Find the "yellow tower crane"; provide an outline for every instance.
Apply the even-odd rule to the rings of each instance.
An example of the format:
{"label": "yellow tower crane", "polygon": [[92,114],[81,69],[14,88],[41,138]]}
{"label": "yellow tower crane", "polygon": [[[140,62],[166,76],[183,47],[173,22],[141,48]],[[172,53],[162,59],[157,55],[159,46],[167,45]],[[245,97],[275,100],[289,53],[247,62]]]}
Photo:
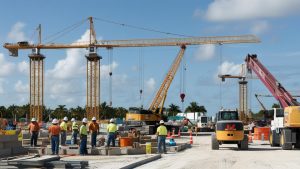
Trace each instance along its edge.
{"label": "yellow tower crane", "polygon": [[97,53],[97,48],[108,48],[110,49],[118,47],[139,47],[162,46],[182,46],[208,44],[222,44],[245,43],[257,43],[261,41],[256,36],[252,35],[230,36],[201,37],[179,38],[148,39],[117,40],[97,40],[92,17],[88,18],[90,25],[90,41],[86,43],[75,43],[67,44],[49,43],[43,44],[41,41],[41,29],[39,29],[39,44],[32,44],[28,42],[6,43],[3,45],[9,52],[11,56],[18,57],[18,50],[32,49],[32,54],[29,55],[30,61],[30,117],[36,117],[38,121],[42,121],[42,108],[44,104],[43,98],[44,96],[44,62],[45,56],[41,54],[41,49],[59,49],[82,48],[87,48],[89,53],[86,55],[87,63],[87,93],[86,110],[88,119],[90,119],[94,116],[99,118],[100,90],[100,61],[101,57]]}

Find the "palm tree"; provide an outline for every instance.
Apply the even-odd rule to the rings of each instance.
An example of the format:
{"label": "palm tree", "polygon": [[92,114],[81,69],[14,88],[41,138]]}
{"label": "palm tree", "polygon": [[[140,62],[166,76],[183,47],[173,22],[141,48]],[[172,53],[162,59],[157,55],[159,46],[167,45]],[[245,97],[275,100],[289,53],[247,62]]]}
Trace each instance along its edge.
{"label": "palm tree", "polygon": [[5,112],[7,111],[5,106],[0,106],[0,116],[1,114],[0,118],[3,118],[3,114],[7,113]]}
{"label": "palm tree", "polygon": [[176,114],[181,112],[180,107],[174,104],[170,104],[168,110],[168,116],[175,116]]}
{"label": "palm tree", "polygon": [[53,114],[54,118],[62,119],[64,116],[67,116],[67,112],[68,112],[67,108],[64,107],[67,105],[58,105],[58,107],[54,110]]}
{"label": "palm tree", "polygon": [[189,106],[186,108],[185,112],[193,112],[194,114],[194,120],[195,118],[195,113],[198,112],[206,113],[207,112],[204,106],[200,106],[195,102],[191,102]]}

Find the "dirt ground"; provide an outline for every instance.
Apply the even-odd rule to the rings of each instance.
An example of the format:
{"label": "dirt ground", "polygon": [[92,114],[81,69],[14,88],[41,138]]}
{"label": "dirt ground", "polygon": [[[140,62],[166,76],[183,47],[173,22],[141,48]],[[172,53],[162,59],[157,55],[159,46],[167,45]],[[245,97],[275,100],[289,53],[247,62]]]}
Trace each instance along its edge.
{"label": "dirt ground", "polygon": [[211,150],[210,136],[199,136],[194,138],[194,143],[193,148],[184,151],[179,153],[173,154],[166,154],[160,159],[144,165],[137,168],[140,169],[162,169],[160,168],[169,169],[237,169],[295,169],[300,168],[300,150],[282,150],[278,147],[271,147],[267,144],[268,142],[255,141],[249,145],[249,151],[244,151],[238,150],[236,145],[221,145],[219,150]]}

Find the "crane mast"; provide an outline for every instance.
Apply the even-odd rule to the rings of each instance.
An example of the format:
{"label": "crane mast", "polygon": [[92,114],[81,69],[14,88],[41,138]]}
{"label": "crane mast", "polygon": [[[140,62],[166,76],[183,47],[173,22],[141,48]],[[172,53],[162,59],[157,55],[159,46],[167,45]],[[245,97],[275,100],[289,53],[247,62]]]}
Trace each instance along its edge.
{"label": "crane mast", "polygon": [[290,106],[299,106],[300,104],[292,96],[267,69],[257,58],[257,55],[250,55],[248,54],[245,61],[246,61],[247,67],[249,71],[253,70],[259,78],[264,84],[275,98],[276,99],[278,100],[282,108],[283,107],[284,108]]}

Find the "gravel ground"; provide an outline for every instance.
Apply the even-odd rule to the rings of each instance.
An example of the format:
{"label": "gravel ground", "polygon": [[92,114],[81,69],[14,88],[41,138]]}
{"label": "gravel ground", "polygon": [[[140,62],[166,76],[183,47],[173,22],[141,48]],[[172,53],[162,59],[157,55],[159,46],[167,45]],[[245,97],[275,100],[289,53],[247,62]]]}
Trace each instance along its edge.
{"label": "gravel ground", "polygon": [[173,154],[166,154],[160,159],[144,165],[137,168],[140,169],[185,169],[253,169],[295,169],[300,168],[300,150],[282,150],[278,147],[274,148],[267,144],[268,142],[255,141],[249,145],[249,151],[244,151],[238,150],[236,145],[221,145],[219,150],[211,150],[210,136],[205,136],[201,135],[203,136],[194,137],[194,144],[192,148],[179,153]]}

